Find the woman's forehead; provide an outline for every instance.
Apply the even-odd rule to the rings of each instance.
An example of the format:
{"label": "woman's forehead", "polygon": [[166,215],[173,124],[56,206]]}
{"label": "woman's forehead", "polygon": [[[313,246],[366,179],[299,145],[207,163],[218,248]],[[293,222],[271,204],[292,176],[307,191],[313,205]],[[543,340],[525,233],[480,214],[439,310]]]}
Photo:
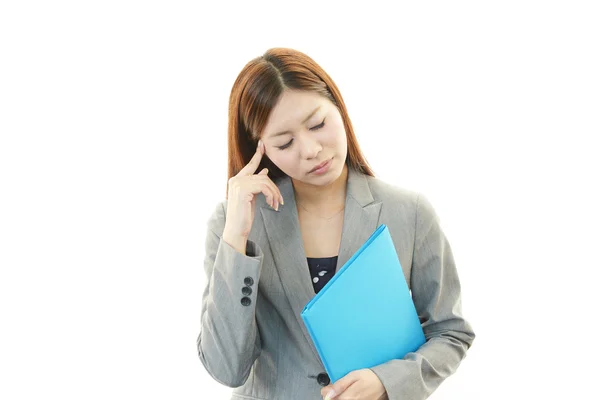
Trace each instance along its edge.
{"label": "woman's forehead", "polygon": [[273,137],[288,133],[287,131],[295,127],[306,123],[314,116],[327,109],[326,99],[313,91],[308,94],[288,94],[284,93],[279,101],[271,112],[264,130],[265,138]]}

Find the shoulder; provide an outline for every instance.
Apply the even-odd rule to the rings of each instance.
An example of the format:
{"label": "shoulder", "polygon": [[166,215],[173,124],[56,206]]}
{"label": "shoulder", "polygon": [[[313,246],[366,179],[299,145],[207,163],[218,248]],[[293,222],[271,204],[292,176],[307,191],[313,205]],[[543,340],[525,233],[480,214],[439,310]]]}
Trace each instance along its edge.
{"label": "shoulder", "polygon": [[389,182],[376,177],[365,175],[366,180],[369,186],[372,195],[375,201],[381,201],[385,203],[394,203],[413,207],[417,204],[418,198],[423,195],[418,191]]}
{"label": "shoulder", "polygon": [[365,175],[367,181],[373,197],[375,201],[381,201],[387,207],[395,210],[414,215],[416,217],[425,215],[436,218],[435,211],[427,196],[422,192],[383,180],[380,178]]}
{"label": "shoulder", "polygon": [[214,206],[211,213],[208,218],[207,224],[209,229],[219,236],[221,236],[223,232],[225,224],[225,220],[227,205],[227,200],[225,199],[217,202]]}

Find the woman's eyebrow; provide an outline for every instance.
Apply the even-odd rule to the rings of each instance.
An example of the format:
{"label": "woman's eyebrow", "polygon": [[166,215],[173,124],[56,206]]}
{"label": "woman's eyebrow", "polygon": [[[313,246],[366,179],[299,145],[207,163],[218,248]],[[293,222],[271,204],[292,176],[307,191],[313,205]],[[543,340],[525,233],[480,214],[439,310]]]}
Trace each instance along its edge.
{"label": "woman's eyebrow", "polygon": [[[321,107],[322,106],[319,106],[313,110],[305,119],[301,122],[302,124],[309,120]],[[273,138],[282,135],[287,134],[292,132],[288,130],[280,132],[279,132],[269,136],[267,137]]]}

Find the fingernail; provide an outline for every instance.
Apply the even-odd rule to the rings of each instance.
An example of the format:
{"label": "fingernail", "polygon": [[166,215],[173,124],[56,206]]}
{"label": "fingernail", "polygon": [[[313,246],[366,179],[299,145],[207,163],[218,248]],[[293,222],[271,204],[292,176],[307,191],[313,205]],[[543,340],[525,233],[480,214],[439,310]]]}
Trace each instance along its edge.
{"label": "fingernail", "polygon": [[262,143],[260,139],[258,142],[257,149],[260,149],[261,147],[261,143]]}
{"label": "fingernail", "polygon": [[326,395],[325,400],[330,400],[335,395],[335,391],[333,390],[332,390]]}

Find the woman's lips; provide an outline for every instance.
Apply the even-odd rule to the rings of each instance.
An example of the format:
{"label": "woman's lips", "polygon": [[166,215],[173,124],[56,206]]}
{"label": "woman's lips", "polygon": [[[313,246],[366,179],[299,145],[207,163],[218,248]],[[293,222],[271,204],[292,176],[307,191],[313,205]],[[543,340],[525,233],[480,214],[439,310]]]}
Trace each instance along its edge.
{"label": "woman's lips", "polygon": [[330,159],[316,167],[315,169],[309,172],[309,173],[318,174],[322,174],[326,172],[329,168],[331,164],[332,159]]}

